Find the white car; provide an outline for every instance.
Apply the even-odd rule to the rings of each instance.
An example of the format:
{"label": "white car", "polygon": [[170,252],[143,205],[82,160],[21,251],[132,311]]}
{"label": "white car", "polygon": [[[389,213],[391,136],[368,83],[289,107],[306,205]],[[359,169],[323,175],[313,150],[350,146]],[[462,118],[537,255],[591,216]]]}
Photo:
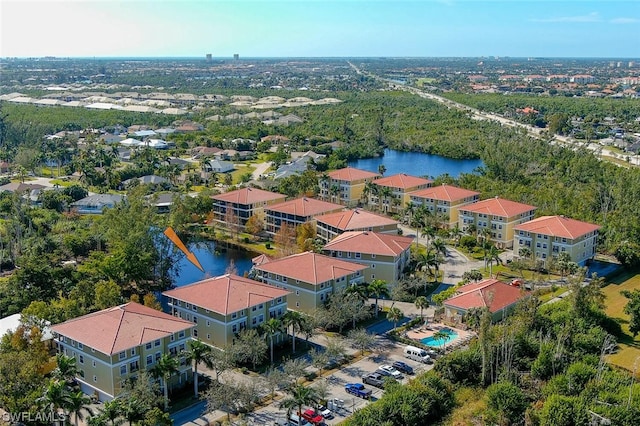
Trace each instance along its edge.
{"label": "white car", "polygon": [[395,379],[399,380],[403,378],[404,376],[400,372],[390,365],[383,365],[378,368],[378,372],[383,375],[392,377]]}

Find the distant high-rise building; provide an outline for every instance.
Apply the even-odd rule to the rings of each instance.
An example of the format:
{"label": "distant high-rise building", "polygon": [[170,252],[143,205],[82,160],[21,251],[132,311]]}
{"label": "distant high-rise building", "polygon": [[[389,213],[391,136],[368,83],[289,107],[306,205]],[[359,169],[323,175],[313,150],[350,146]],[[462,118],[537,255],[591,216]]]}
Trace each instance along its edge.
{"label": "distant high-rise building", "polygon": [[630,68],[636,67],[635,66],[635,62],[633,61],[629,61],[628,66]]}
{"label": "distant high-rise building", "polygon": [[212,62],[212,55],[213,54],[209,53],[207,54],[206,55],[206,61],[208,62]]}
{"label": "distant high-rise building", "polygon": [[237,53],[233,55],[234,60],[238,60],[239,58],[239,53],[238,55]]}

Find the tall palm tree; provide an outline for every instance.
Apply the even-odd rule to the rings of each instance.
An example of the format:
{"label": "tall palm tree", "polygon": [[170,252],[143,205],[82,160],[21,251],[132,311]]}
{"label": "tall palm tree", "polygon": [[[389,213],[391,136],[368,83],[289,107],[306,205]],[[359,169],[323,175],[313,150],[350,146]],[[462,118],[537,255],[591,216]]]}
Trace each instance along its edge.
{"label": "tall palm tree", "polygon": [[375,296],[375,316],[378,317],[378,299],[381,297],[389,297],[390,294],[387,282],[384,280],[379,279],[375,279],[367,286],[367,291],[369,295]]}
{"label": "tall palm tree", "polygon": [[387,318],[388,320],[393,322],[394,325],[394,329],[397,328],[397,323],[404,318],[404,314],[399,308],[395,307],[391,307],[389,311],[387,313]]}
{"label": "tall palm tree", "polygon": [[60,353],[56,355],[56,360],[57,366],[53,372],[53,377],[67,383],[71,382],[74,379],[78,372],[76,361],[75,357],[69,357]]}
{"label": "tall palm tree", "polygon": [[169,406],[168,390],[170,377],[176,372],[178,371],[178,359],[165,353],[161,357],[150,371],[151,375],[162,380],[163,388],[165,412],[167,411]]}
{"label": "tall palm tree", "polygon": [[489,264],[489,274],[491,278],[492,276],[492,266],[494,261],[496,262],[496,266],[501,263],[501,260],[499,256],[500,252],[499,251],[495,245],[493,245],[488,249],[487,253],[487,257],[486,257]]}
{"label": "tall palm tree", "polygon": [[270,343],[270,358],[272,365],[274,361],[273,341],[274,336],[282,331],[282,323],[279,319],[273,318],[268,319],[262,326],[263,331],[268,335]]}
{"label": "tall palm tree", "polygon": [[423,318],[423,310],[429,307],[429,302],[426,296],[418,296],[414,302],[416,308],[420,309],[420,317]]}
{"label": "tall palm tree", "polygon": [[282,320],[284,324],[287,328],[291,327],[292,343],[292,352],[295,353],[296,333],[297,330],[302,330],[307,320],[307,319],[304,315],[297,311],[287,311],[287,313],[283,316]]}
{"label": "tall palm tree", "polygon": [[69,395],[65,381],[54,379],[49,381],[42,395],[38,400],[42,407],[48,410],[53,418],[54,418],[59,409],[68,406],[69,402]]}
{"label": "tall palm tree", "polygon": [[103,417],[111,421],[112,426],[119,426],[123,421],[118,419],[122,412],[122,408],[119,399],[113,399],[115,400],[105,402],[100,410]]}
{"label": "tall palm tree", "polygon": [[79,426],[78,425],[79,420],[83,420],[84,418],[83,412],[88,412],[90,417],[94,414],[89,407],[89,405],[91,402],[90,398],[81,391],[77,391],[72,393],[69,395],[66,407],[68,414],[74,416],[74,422],[75,426]]}
{"label": "tall palm tree", "polygon": [[433,338],[436,342],[440,341],[443,342],[443,350],[446,350],[446,341],[448,340],[449,336],[448,334],[441,330],[434,333]]}
{"label": "tall palm tree", "polygon": [[379,196],[380,210],[386,213],[390,209],[388,208],[389,202],[389,198],[393,195],[392,191],[390,187],[385,186],[381,188],[379,192]]}
{"label": "tall palm tree", "polygon": [[453,238],[455,247],[458,247],[462,233],[462,231],[459,227],[458,223],[456,223],[449,233],[450,233],[451,238]]}
{"label": "tall palm tree", "polygon": [[299,424],[302,422],[301,414],[303,406],[312,404],[318,400],[315,389],[300,384],[296,384],[290,391],[291,396],[281,401],[280,408],[284,408],[287,409],[287,417],[289,418],[293,409],[298,408]]}
{"label": "tall palm tree", "polygon": [[352,284],[347,287],[344,291],[346,295],[349,295],[361,300],[364,301],[368,298],[368,289],[367,285],[361,284]]}
{"label": "tall palm tree", "polygon": [[211,352],[212,348],[199,340],[192,340],[188,342],[188,348],[184,354],[186,357],[187,362],[192,363],[193,368],[194,390],[194,395],[197,399],[198,395],[198,364],[205,361]]}
{"label": "tall palm tree", "polygon": [[383,164],[381,164],[378,166],[378,170],[379,174],[383,176],[387,169],[386,168]]}

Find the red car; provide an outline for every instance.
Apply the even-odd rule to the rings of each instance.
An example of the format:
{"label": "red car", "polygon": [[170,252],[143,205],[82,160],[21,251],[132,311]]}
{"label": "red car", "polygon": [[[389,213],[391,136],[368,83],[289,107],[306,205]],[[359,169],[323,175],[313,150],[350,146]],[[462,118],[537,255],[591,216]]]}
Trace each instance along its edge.
{"label": "red car", "polygon": [[303,418],[312,424],[317,425],[318,425],[322,424],[324,420],[323,416],[319,414],[313,409],[307,409],[302,413],[301,417]]}

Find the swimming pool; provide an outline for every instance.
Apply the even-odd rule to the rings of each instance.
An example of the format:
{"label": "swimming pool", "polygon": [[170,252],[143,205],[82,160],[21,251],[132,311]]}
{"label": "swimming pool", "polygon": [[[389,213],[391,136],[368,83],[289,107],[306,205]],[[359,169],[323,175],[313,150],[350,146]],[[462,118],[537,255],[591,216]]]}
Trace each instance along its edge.
{"label": "swimming pool", "polygon": [[424,338],[420,340],[423,344],[433,347],[442,347],[452,342],[458,338],[458,334],[453,330],[446,328],[439,330],[447,335],[447,339],[434,339],[434,336]]}

